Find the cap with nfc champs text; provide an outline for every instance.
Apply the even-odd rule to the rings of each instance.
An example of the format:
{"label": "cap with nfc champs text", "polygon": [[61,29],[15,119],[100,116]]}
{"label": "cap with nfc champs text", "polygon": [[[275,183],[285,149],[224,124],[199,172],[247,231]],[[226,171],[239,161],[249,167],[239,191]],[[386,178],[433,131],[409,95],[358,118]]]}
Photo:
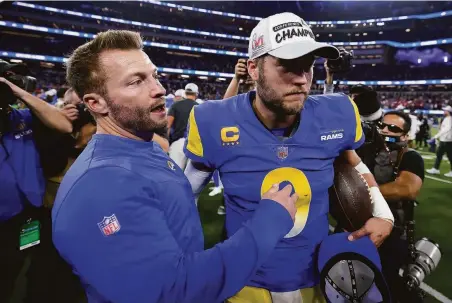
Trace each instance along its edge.
{"label": "cap with nfc champs text", "polygon": [[267,53],[275,57],[282,59],[294,59],[312,53],[317,56],[329,59],[336,59],[340,56],[337,48],[328,44],[315,41],[315,37],[309,25],[302,19],[295,14],[287,12],[273,15],[261,20],[251,32],[249,44],[249,58],[254,59]]}

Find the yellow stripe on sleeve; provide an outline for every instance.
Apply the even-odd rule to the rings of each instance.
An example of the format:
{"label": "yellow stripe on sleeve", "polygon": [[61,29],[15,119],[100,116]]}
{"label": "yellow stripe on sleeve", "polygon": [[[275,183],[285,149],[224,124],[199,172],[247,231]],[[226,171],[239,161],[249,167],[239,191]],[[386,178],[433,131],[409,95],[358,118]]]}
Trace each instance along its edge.
{"label": "yellow stripe on sleeve", "polygon": [[194,111],[195,107],[194,106],[190,113],[189,120],[189,127],[187,139],[188,140],[186,148],[189,151],[195,155],[201,157],[203,157],[203,146],[199,132],[195,117]]}
{"label": "yellow stripe on sleeve", "polygon": [[356,128],[355,131],[355,143],[361,140],[362,136],[363,136],[363,132],[361,124],[361,120],[359,112],[357,107],[354,101],[349,97],[348,97],[353,107],[355,115]]}

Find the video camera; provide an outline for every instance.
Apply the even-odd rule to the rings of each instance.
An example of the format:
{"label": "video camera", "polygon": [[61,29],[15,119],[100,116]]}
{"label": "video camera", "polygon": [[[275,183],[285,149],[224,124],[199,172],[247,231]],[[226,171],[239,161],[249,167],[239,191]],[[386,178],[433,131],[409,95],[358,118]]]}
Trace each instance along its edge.
{"label": "video camera", "polygon": [[[12,64],[2,60],[0,60],[0,77],[4,78],[12,83],[28,92],[32,92],[36,89],[37,79],[28,75],[30,73],[28,69],[25,65],[19,64]],[[0,109],[13,104],[16,102],[17,98],[11,89],[7,84],[0,82]]]}
{"label": "video camera", "polygon": [[353,51],[354,50],[347,51],[343,48],[338,48],[340,54],[338,58],[333,60],[334,59],[328,59],[327,64],[328,70],[332,73],[342,73],[349,72],[352,68],[352,59],[354,58]]}
{"label": "video camera", "polygon": [[405,265],[403,269],[403,278],[407,291],[413,302],[422,302],[426,295],[426,294],[420,287],[425,278],[429,275],[438,267],[442,254],[439,245],[433,241],[425,237],[415,242],[415,232],[414,209],[418,202],[416,201],[405,201],[406,217],[407,218],[406,231],[407,238],[409,245],[409,254]]}

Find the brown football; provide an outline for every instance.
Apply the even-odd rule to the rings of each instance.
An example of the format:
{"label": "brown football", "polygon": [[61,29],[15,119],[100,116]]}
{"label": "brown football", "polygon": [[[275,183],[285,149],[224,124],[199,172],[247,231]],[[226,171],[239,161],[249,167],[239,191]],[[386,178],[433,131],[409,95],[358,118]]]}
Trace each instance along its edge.
{"label": "brown football", "polygon": [[334,162],[334,181],[333,186],[329,189],[330,209],[330,213],[342,228],[350,232],[354,231],[362,227],[368,219],[372,217],[372,200],[370,194],[369,187],[366,181],[353,166],[339,159]]}

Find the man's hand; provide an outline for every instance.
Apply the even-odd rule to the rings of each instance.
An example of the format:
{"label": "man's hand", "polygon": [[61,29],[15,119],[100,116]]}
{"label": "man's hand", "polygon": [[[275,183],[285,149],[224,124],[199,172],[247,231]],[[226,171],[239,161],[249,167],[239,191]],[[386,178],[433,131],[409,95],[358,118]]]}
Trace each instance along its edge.
{"label": "man's hand", "polygon": [[327,58],[324,63],[324,67],[326,72],[326,76],[325,83],[328,84],[333,84],[333,74],[329,69],[327,64],[328,62]]}
{"label": "man's hand", "polygon": [[350,234],[348,238],[351,241],[358,239],[364,236],[368,235],[373,243],[378,247],[382,244],[385,239],[389,236],[393,227],[393,223],[381,218],[374,217],[368,220],[362,228]]}
{"label": "man's hand", "polygon": [[79,115],[79,114],[78,110],[76,106],[72,104],[66,104],[61,110],[62,113],[72,122],[73,122],[78,119]]}
{"label": "man's hand", "polygon": [[246,59],[238,59],[237,63],[235,66],[235,77],[237,80],[244,79],[245,79],[248,73],[247,70],[246,63]]}
{"label": "man's hand", "polygon": [[279,184],[274,184],[262,197],[262,199],[269,199],[274,201],[278,203],[284,207],[289,213],[293,221],[295,220],[295,215],[297,210],[295,204],[298,199],[298,195],[295,193],[291,195],[292,190],[292,186],[290,185],[285,186],[282,190],[279,190]]}
{"label": "man's hand", "polygon": [[0,77],[0,82],[2,82],[8,85],[11,89],[16,97],[22,99],[24,95],[28,94],[28,92],[27,92],[11,82],[6,79],[2,77]]}

